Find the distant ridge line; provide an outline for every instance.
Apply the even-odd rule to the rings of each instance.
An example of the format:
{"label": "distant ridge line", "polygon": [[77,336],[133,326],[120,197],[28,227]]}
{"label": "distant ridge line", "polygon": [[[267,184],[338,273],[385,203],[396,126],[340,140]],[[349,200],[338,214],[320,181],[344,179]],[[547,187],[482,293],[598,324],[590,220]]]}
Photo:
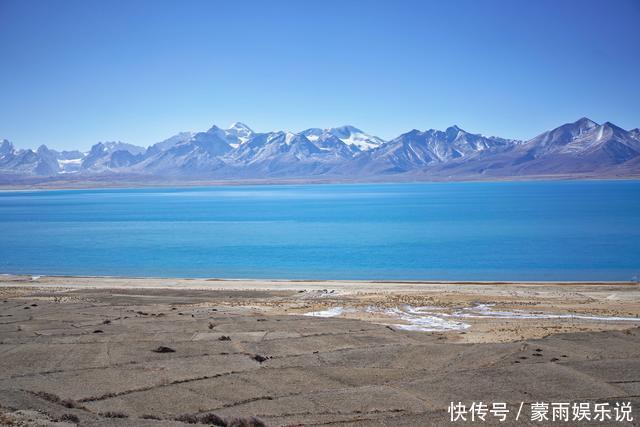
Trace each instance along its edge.
{"label": "distant ridge line", "polygon": [[455,125],[443,130],[412,130],[387,141],[348,125],[329,129],[312,128],[296,133],[281,131],[258,133],[239,121],[226,129],[213,126],[205,132],[183,132],[145,148],[121,142],[101,142],[93,145],[89,152],[52,150],[43,144],[36,149],[17,149],[7,140],[0,141],[0,185],[55,182],[100,183],[116,182],[149,183],[213,180],[241,182],[267,180],[280,182],[289,180],[378,181],[465,180],[515,179],[531,177],[570,178],[632,178],[640,175],[640,129],[625,130],[610,122],[599,124],[583,116],[575,122],[564,124],[526,141],[470,133]]}

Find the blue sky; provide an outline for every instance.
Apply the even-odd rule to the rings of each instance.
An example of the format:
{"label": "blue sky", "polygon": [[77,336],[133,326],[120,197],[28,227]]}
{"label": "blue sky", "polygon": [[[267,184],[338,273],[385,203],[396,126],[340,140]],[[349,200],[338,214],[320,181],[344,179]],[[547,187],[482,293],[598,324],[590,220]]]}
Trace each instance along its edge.
{"label": "blue sky", "polygon": [[586,116],[600,122],[609,120],[625,128],[640,127],[640,0],[488,1],[408,1],[168,1],[62,1],[0,0],[0,137],[8,138],[20,147],[33,147],[43,143],[57,149],[87,148],[98,141],[117,140],[146,146],[182,130],[205,130],[215,123],[222,126],[241,120],[257,131],[283,129],[297,131],[313,126],[330,127],[349,123],[386,139],[412,129],[444,128],[455,123],[469,131],[515,138],[529,138],[546,129]]}

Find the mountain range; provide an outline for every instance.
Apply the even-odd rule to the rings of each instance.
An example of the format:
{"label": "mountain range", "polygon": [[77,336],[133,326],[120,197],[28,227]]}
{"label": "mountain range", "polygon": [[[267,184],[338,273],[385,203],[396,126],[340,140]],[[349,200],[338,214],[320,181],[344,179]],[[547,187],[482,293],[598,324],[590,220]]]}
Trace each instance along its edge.
{"label": "mountain range", "polygon": [[215,126],[204,132],[182,132],[146,148],[121,142],[99,142],[87,152],[53,150],[42,144],[38,149],[17,149],[6,139],[0,142],[0,184],[31,183],[51,181],[113,181],[214,180],[307,179],[355,180],[459,180],[544,177],[632,177],[640,175],[640,129],[625,130],[609,122],[599,124],[587,118],[581,118],[575,122],[565,124],[525,141],[469,133],[456,125],[443,130],[412,130],[388,141],[383,140],[352,126],[323,129],[313,128],[296,133],[281,131],[258,133],[239,121],[226,129]]}

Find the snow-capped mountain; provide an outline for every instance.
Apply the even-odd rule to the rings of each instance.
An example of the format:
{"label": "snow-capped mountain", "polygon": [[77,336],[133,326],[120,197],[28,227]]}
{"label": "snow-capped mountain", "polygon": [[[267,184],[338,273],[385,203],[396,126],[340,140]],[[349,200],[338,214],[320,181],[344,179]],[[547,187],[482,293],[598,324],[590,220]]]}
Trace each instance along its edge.
{"label": "snow-capped mountain", "polygon": [[238,146],[222,158],[227,167],[224,173],[233,176],[251,177],[255,178],[267,176],[280,177],[303,174],[317,174],[323,172],[323,165],[330,163],[332,154],[328,151],[320,148],[303,135],[280,131],[261,134],[257,134],[245,143]]}
{"label": "snow-capped mountain", "polygon": [[301,132],[304,135],[312,142],[316,142],[316,140],[332,136],[338,139],[348,146],[354,151],[366,151],[377,147],[383,144],[385,141],[375,136],[370,135],[355,127],[347,125],[341,127],[324,129],[316,128],[311,128]]}
{"label": "snow-capped mountain", "polygon": [[585,139],[589,139],[593,130],[600,126],[590,119],[583,117],[575,122],[562,125],[554,129],[541,134],[529,141],[524,148],[534,156],[539,156],[555,152],[570,151],[580,150],[580,144],[575,144],[575,142]]}
{"label": "snow-capped mountain", "polygon": [[624,164],[640,157],[640,141],[631,133],[607,121],[600,125],[586,118],[582,118],[575,122],[565,124],[550,131],[545,132],[507,152],[465,165],[461,168],[469,171],[474,167],[478,173],[504,176],[582,174],[605,172],[614,174],[617,167],[627,168]]}
{"label": "snow-capped mountain", "polygon": [[0,178],[4,175],[13,176],[33,175],[38,176],[55,176],[60,170],[57,161],[56,153],[50,150],[44,145],[40,146],[36,151],[30,149],[24,150],[15,148],[12,143],[5,139],[0,144]]}
{"label": "snow-capped mountain", "polygon": [[[198,132],[180,140],[175,140],[175,144],[170,145],[164,150],[147,150],[146,156],[142,158],[138,164],[131,168],[133,172],[145,174],[174,176],[178,175],[191,176],[211,172],[224,165],[219,158],[230,151],[232,147],[228,140],[226,131],[214,126],[205,132]],[[158,147],[156,143],[153,147]]]}
{"label": "snow-capped mountain", "polygon": [[510,149],[520,143],[517,141],[494,137],[486,137],[479,134],[471,134],[454,125],[443,131],[431,129],[426,131],[412,130],[356,158],[356,162],[370,173],[399,173],[424,168],[430,165],[439,164],[462,158],[469,158],[483,154],[500,152]]}
{"label": "snow-capped mountain", "polygon": [[167,139],[160,142],[154,144],[147,148],[147,155],[155,154],[160,152],[165,151],[175,146],[175,145],[189,141],[195,134],[192,132],[181,132]]}
{"label": "snow-capped mountain", "polygon": [[145,148],[120,142],[106,142],[95,144],[88,153],[73,151],[58,152],[43,145],[36,150],[19,150],[6,140],[0,141],[0,183],[18,182],[27,180],[68,179],[95,179],[116,180],[124,176],[127,180],[198,179],[281,179],[298,178],[357,179],[471,179],[491,177],[551,176],[640,176],[640,129],[627,131],[609,122],[599,124],[586,117],[545,132],[527,141],[519,141],[470,133],[454,125],[443,131],[432,129],[422,131],[414,129],[387,142],[352,126],[323,129],[313,128],[297,133],[281,131],[258,133],[238,121],[226,129],[214,126],[204,132],[182,132]]}
{"label": "snow-capped mountain", "polygon": [[254,132],[246,125],[240,122],[234,122],[230,127],[225,130],[228,139],[235,139],[229,143],[232,145],[237,145],[245,143],[254,136]]}
{"label": "snow-capped mountain", "polygon": [[87,155],[81,160],[81,170],[90,170],[96,172],[104,172],[132,165],[138,162],[142,157],[146,150],[145,148],[121,142],[99,142],[93,146]]}

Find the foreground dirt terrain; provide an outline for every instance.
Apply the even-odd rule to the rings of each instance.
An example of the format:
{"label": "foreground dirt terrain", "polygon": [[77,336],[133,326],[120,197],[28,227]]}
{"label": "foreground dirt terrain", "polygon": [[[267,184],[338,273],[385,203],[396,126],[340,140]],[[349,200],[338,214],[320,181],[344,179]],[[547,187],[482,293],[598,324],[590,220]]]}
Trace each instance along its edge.
{"label": "foreground dirt terrain", "polygon": [[[506,402],[515,414],[521,402],[631,402],[635,421],[623,423],[612,420],[609,425],[637,425],[640,405],[640,325],[640,287],[628,284],[479,284],[222,281],[143,279],[4,277],[0,278],[0,425],[185,425],[195,423],[211,425],[372,425],[451,425],[447,411],[450,402]],[[495,316],[457,317],[454,322],[466,322],[467,328],[429,331],[402,330],[412,322],[388,314],[387,310],[399,307],[427,307],[443,319],[481,304],[489,305],[496,312],[560,315],[556,318]],[[545,425],[530,421],[528,411],[515,423],[513,413],[503,425]],[[309,317],[310,312],[332,317]],[[594,318],[561,317],[569,314]],[[498,424],[487,419],[486,425]]]}

